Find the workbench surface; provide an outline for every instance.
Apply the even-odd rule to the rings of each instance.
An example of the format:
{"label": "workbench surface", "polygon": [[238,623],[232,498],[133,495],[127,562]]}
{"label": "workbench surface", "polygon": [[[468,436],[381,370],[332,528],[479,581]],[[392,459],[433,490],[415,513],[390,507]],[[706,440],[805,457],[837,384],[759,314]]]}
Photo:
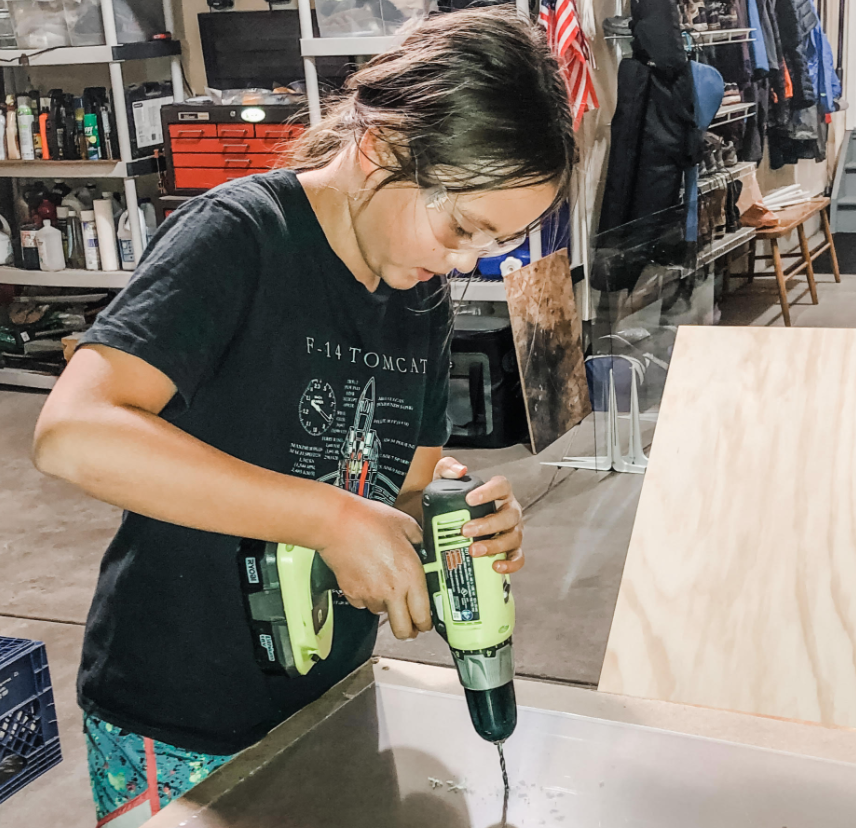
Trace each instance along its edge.
{"label": "workbench surface", "polygon": [[[505,747],[512,790],[508,827],[551,826],[582,828],[782,828],[851,828],[856,807],[856,732],[617,696],[555,684],[518,679],[519,726]],[[363,668],[151,819],[145,828],[453,828],[488,828],[500,824],[502,789],[496,751],[473,732],[454,670],[384,660]]]}

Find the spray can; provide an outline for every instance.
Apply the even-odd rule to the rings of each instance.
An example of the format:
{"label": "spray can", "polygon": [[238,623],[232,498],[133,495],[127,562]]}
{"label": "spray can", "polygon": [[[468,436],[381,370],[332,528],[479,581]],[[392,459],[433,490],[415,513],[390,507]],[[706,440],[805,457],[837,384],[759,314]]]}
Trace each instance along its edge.
{"label": "spray can", "polygon": [[51,159],[62,159],[64,155],[63,150],[65,125],[62,120],[63,98],[62,90],[52,89],[49,93],[47,108],[48,115],[47,128],[48,145]]}
{"label": "spray can", "polygon": [[10,93],[6,98],[6,131],[5,135],[7,148],[7,156],[9,160],[20,160],[21,158],[18,141],[17,122],[17,116],[14,96]]}
{"label": "spray can", "polygon": [[88,160],[98,160],[102,157],[98,123],[99,119],[97,99],[97,91],[93,88],[86,88],[84,92],[83,100],[84,104],[84,128],[86,147],[86,156]]}
{"label": "spray can", "polygon": [[85,132],[85,109],[84,102],[82,97],[74,97],[75,134],[77,149],[77,158],[86,160],[88,155]]}
{"label": "spray can", "polygon": [[100,260],[96,222],[94,210],[86,210],[81,213],[82,225],[82,230],[85,254],[85,265],[86,269],[96,271],[100,269]]}
{"label": "spray can", "polygon": [[35,160],[35,155],[33,128],[34,118],[32,109],[27,95],[18,95],[17,120],[18,133],[21,158],[23,160]]}

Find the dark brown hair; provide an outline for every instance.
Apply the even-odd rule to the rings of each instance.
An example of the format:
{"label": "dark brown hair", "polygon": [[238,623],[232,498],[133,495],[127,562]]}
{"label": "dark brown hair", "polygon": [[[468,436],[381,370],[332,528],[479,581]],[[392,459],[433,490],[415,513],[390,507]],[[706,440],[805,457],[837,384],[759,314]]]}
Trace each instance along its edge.
{"label": "dark brown hair", "polygon": [[370,129],[390,147],[389,176],[381,186],[404,180],[425,188],[443,184],[450,193],[519,187],[551,182],[558,187],[557,203],[567,197],[575,149],[567,85],[539,27],[518,18],[515,7],[507,5],[435,15],[413,28],[400,46],[380,55],[349,77],[342,95],[330,104],[321,123],[307,130],[291,150],[289,165],[302,170],[324,168],[350,143],[357,143]]}

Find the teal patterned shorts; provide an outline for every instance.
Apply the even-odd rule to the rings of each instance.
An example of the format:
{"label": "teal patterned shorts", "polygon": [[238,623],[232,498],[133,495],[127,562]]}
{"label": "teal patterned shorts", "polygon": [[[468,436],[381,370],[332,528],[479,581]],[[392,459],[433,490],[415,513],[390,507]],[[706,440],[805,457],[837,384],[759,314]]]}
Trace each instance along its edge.
{"label": "teal patterned shorts", "polygon": [[84,732],[87,748],[90,780],[96,807],[97,828],[109,825],[113,828],[136,828],[169,803],[203,780],[212,772],[233,757],[192,752],[141,736],[105,722],[90,715],[84,714]]}

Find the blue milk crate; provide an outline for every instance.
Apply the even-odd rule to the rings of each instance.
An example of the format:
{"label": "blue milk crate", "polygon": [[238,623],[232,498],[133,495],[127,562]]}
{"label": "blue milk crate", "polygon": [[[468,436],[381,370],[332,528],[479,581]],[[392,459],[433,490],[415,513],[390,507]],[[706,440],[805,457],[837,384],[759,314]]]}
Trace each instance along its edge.
{"label": "blue milk crate", "polygon": [[14,638],[0,637],[0,803],[61,761],[59,737],[45,646],[42,642]]}

